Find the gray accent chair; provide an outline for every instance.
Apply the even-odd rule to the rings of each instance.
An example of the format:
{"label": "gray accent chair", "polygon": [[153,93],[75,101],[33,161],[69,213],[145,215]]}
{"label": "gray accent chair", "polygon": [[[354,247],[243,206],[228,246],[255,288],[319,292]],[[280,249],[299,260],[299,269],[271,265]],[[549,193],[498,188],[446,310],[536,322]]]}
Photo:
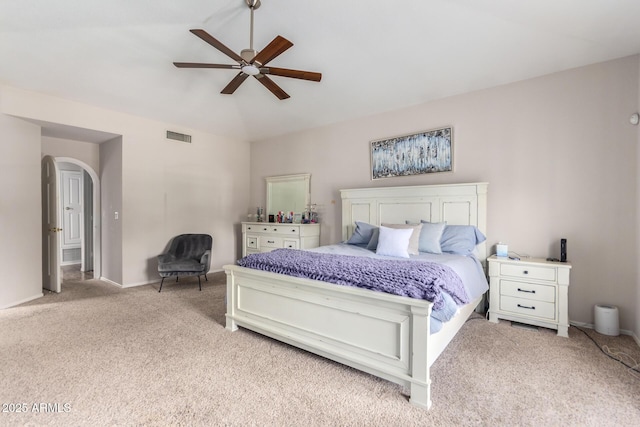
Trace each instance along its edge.
{"label": "gray accent chair", "polygon": [[180,276],[198,276],[199,288],[201,292],[201,281],[200,276],[204,274],[205,280],[208,280],[206,275],[210,267],[210,262],[212,246],[212,236],[205,234],[182,234],[173,238],[167,252],[158,256],[158,272],[162,279],[159,290],[160,293],[165,278],[170,277],[176,277],[176,283]]}

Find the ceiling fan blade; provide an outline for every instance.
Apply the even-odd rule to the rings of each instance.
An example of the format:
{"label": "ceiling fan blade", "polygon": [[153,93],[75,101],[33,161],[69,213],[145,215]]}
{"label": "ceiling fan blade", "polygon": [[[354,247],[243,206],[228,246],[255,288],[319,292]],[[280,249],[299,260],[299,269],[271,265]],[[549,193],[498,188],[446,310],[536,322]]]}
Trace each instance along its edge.
{"label": "ceiling fan blade", "polygon": [[274,81],[270,79],[265,75],[259,74],[254,76],[257,80],[261,83],[276,96],[281,100],[291,97],[279,87]]}
{"label": "ceiling fan blade", "polygon": [[270,67],[266,67],[264,68],[260,68],[261,73],[273,75],[293,78],[318,82],[321,81],[322,75],[321,73],[306,71],[286,69],[282,68]]}
{"label": "ceiling fan blade", "polygon": [[252,64],[257,63],[261,65],[265,65],[272,60],[288,49],[294,44],[279,35],[273,40],[261,51],[255,56],[251,62]]}
{"label": "ceiling fan blade", "polygon": [[202,29],[191,29],[190,32],[191,32],[212,46],[228,56],[232,59],[242,64],[243,59],[236,53]]}
{"label": "ceiling fan blade", "polygon": [[199,63],[181,62],[173,62],[174,65],[179,68],[204,68],[227,69],[240,69],[240,65],[216,64]]}
{"label": "ceiling fan blade", "polygon": [[248,76],[248,75],[241,72],[233,78],[230,82],[221,92],[223,94],[233,94],[240,85],[245,81]]}

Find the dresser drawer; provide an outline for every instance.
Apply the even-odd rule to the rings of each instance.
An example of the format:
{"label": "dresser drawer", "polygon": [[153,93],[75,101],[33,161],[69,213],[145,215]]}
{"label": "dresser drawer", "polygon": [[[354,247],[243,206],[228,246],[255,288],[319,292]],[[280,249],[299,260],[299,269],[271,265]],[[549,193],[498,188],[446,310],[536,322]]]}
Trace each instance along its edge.
{"label": "dresser drawer", "polygon": [[319,246],[320,224],[277,223],[252,222],[242,222],[242,251],[243,257],[250,253],[263,252],[269,252],[275,249],[283,248],[298,249],[307,249],[314,248]]}
{"label": "dresser drawer", "polygon": [[245,232],[260,233],[268,233],[272,230],[270,230],[270,226],[266,224],[244,224],[243,227]]}
{"label": "dresser drawer", "polygon": [[298,236],[300,233],[300,228],[294,225],[286,224],[282,224],[278,225],[274,225],[270,226],[270,232],[274,234],[283,235],[294,236]]}
{"label": "dresser drawer", "polygon": [[537,280],[550,281],[556,281],[556,268],[552,267],[535,266],[516,264],[500,263],[500,275]]}
{"label": "dresser drawer", "polygon": [[523,298],[535,301],[544,301],[554,303],[555,301],[556,287],[552,285],[535,284],[524,282],[519,282],[501,279],[500,282],[500,294],[503,295],[519,298]]}
{"label": "dresser drawer", "polygon": [[260,240],[259,243],[261,248],[282,248],[283,246],[283,242],[282,238],[278,237],[266,236],[260,236]]}
{"label": "dresser drawer", "polygon": [[283,244],[283,248],[296,249],[298,249],[298,246],[299,240],[284,239]]}
{"label": "dresser drawer", "polygon": [[555,304],[553,303],[532,300],[507,296],[500,296],[500,311],[509,312],[538,318],[548,320],[555,320]]}
{"label": "dresser drawer", "polygon": [[257,249],[258,247],[258,238],[255,236],[247,236],[246,239],[246,248],[251,249]]}

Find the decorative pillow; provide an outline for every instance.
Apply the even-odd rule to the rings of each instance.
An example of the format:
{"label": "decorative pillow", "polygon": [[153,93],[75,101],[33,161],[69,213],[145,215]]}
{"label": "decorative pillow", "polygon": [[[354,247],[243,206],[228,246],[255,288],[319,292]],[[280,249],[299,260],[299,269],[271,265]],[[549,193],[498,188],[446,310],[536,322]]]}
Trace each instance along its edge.
{"label": "decorative pillow", "polygon": [[468,255],[473,252],[477,244],[484,242],[486,238],[482,232],[475,226],[453,225],[447,225],[444,230],[441,239],[441,250],[444,252],[462,255]]}
{"label": "decorative pillow", "polygon": [[356,221],[356,228],[354,232],[347,242],[348,244],[357,245],[367,245],[370,241],[374,230],[377,230],[378,227],[361,221]]}
{"label": "decorative pillow", "polygon": [[381,226],[379,229],[379,237],[376,252],[379,255],[383,255],[397,257],[410,258],[408,250],[410,240],[413,233],[413,228],[398,229]]}
{"label": "decorative pillow", "polygon": [[389,228],[400,229],[410,229],[413,231],[411,236],[409,245],[408,249],[408,253],[412,255],[419,255],[419,243],[422,224],[394,224],[382,223],[381,225]]}
{"label": "decorative pillow", "polygon": [[[442,254],[441,243],[441,238],[447,222],[435,223],[421,221],[422,227],[419,238],[419,251],[424,252],[438,254]],[[411,224],[408,220],[406,224]]]}
{"label": "decorative pillow", "polygon": [[367,246],[367,249],[375,251],[377,248],[379,237],[379,229],[377,226],[376,229],[372,231],[372,236]]}

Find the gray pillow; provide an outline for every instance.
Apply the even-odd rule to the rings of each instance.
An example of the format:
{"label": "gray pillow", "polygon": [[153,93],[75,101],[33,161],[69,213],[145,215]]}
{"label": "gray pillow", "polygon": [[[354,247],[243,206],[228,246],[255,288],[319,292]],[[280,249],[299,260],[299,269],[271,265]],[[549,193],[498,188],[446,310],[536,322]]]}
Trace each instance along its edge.
{"label": "gray pillow", "polygon": [[[434,223],[423,221],[421,221],[422,225],[419,238],[419,251],[424,252],[438,254],[442,254],[441,243],[441,238],[447,222]],[[408,220],[406,224],[411,224]]]}
{"label": "gray pillow", "polygon": [[463,225],[447,225],[444,230],[441,239],[441,248],[442,252],[464,255],[468,255],[473,252],[477,244],[484,242],[486,238],[482,232],[476,227],[471,225],[467,226]]}
{"label": "gray pillow", "polygon": [[347,242],[348,244],[364,246],[368,245],[372,237],[373,232],[378,229],[378,227],[361,221],[356,221],[356,228],[354,232]]}

